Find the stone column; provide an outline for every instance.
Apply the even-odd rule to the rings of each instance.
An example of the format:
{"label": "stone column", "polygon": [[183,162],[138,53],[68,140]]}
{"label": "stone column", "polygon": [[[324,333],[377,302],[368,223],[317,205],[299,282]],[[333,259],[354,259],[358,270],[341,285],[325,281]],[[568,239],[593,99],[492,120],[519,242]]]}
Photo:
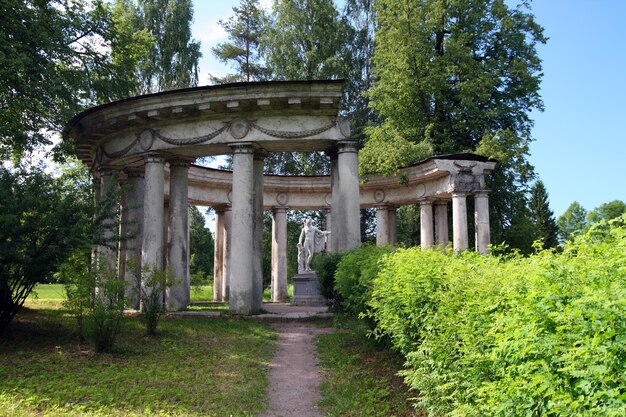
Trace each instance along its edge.
{"label": "stone column", "polygon": [[272,302],[281,302],[286,301],[287,297],[287,209],[283,207],[276,207],[273,211],[272,234]]}
{"label": "stone column", "polygon": [[125,247],[123,263],[125,264],[123,278],[126,282],[125,294],[126,296],[126,307],[133,309],[139,309],[139,298],[141,286],[141,267],[142,245],[143,204],[144,194],[144,177],[143,172],[135,171],[128,171],[124,193],[125,197],[124,200],[125,204],[122,211],[123,218],[122,223],[125,224],[125,233],[122,234]]}
{"label": "stone column", "polygon": [[338,161],[338,155],[336,151],[330,152],[327,153],[330,158],[331,195],[331,216],[333,217],[329,230],[331,231],[330,238],[330,251],[335,252],[339,251],[340,232],[339,223],[343,217],[342,213],[344,212],[342,204],[342,200],[340,194]]}
{"label": "stone column", "polygon": [[126,261],[125,263],[127,247],[128,225],[128,210],[127,206],[128,194],[127,179],[125,175],[122,175],[119,182],[120,188],[120,201],[119,224],[119,241],[117,257],[117,273],[118,279],[124,281],[126,273]]}
{"label": "stone column", "polygon": [[[169,234],[169,221],[170,217],[169,202],[164,202],[163,215],[163,253],[162,257],[163,261],[161,269],[166,270],[168,267],[168,256]],[[164,300],[165,298],[165,291],[164,293]]]}
{"label": "stone column", "polygon": [[388,209],[388,217],[389,239],[389,245],[397,245],[397,207],[390,206]]}
{"label": "stone column", "polygon": [[383,246],[391,244],[389,240],[390,235],[389,224],[389,210],[387,205],[376,207],[376,246]]}
{"label": "stone column", "polygon": [[453,227],[453,247],[456,252],[468,249],[468,233],[467,216],[466,193],[460,192],[452,192],[452,205]]}
{"label": "stone column", "polygon": [[[101,196],[101,176],[99,171],[93,170],[92,175],[93,205],[94,209],[92,221],[96,222],[97,216],[97,208],[99,207]],[[93,245],[91,252],[91,261],[93,265],[97,265],[99,262],[99,254],[101,247],[100,245]]]}
{"label": "stone column", "polygon": [[179,310],[187,307],[190,303],[190,280],[188,274],[189,253],[188,240],[188,176],[189,162],[182,160],[172,160],[170,166],[169,211],[168,267],[175,285],[166,289],[166,306],[168,310]]}
{"label": "stone column", "polygon": [[255,230],[254,221],[255,203],[254,195],[255,191],[254,180],[254,148],[252,144],[231,145],[233,152],[233,179],[232,202],[232,234],[234,238],[231,244],[231,254],[233,261],[230,267],[230,292],[229,296],[230,312],[237,314],[250,314],[254,307],[254,242]]}
{"label": "stone column", "polygon": [[230,297],[230,277],[231,255],[232,229],[232,211],[230,206],[224,208],[224,234],[223,257],[223,272],[222,301],[229,301]]}
{"label": "stone column", "polygon": [[253,300],[252,311],[258,311],[262,308],[263,294],[263,240],[264,220],[263,199],[264,185],[263,164],[266,154],[262,151],[257,151],[254,153],[253,164],[254,194],[254,213],[253,217],[254,227],[253,260]]}
{"label": "stone column", "polygon": [[142,251],[142,267],[147,269],[142,286],[142,290],[146,296],[152,293],[152,287],[147,284],[145,280],[151,278],[153,270],[163,268],[164,261],[163,256],[164,237],[163,233],[164,215],[164,168],[165,162],[164,158],[158,155],[148,155],[145,159],[145,184],[143,208],[144,208],[143,218]]}
{"label": "stone column", "polygon": [[445,247],[448,245],[449,241],[448,214],[447,207],[448,203],[444,201],[436,201],[435,204],[435,228],[436,242],[438,246]]}
{"label": "stone column", "polygon": [[432,248],[434,241],[433,209],[433,205],[432,201],[428,200],[421,200],[420,203],[420,223],[421,249],[424,250]]}
{"label": "stone column", "polygon": [[214,279],[213,288],[214,292],[213,297],[214,301],[223,301],[223,288],[224,250],[224,210],[221,206],[217,208],[214,208],[216,215],[216,219],[214,228],[215,232],[214,247]]}
{"label": "stone column", "polygon": [[488,253],[488,249],[490,242],[490,232],[489,209],[489,202],[488,191],[478,191],[474,196],[475,208],[475,237],[476,251],[480,253]]}
{"label": "stone column", "polygon": [[100,196],[101,209],[107,210],[106,216],[103,220],[102,225],[102,243],[99,249],[99,263],[101,263],[109,274],[115,274],[117,265],[117,245],[118,241],[117,216],[117,211],[119,207],[119,190],[118,175],[110,170],[101,171]]}
{"label": "stone column", "polygon": [[327,238],[326,245],[326,251],[329,253],[333,252],[332,239],[333,222],[332,219],[332,212],[330,208],[325,208],[324,211],[325,217],[325,221],[324,230],[329,231],[331,231],[331,235]]}
{"label": "stone column", "polygon": [[339,142],[338,155],[338,162],[339,182],[341,205],[343,209],[341,214],[341,218],[337,219],[339,223],[339,251],[345,251],[360,246],[361,242],[360,229],[360,202],[359,187],[358,164],[358,150],[356,141],[344,141]]}

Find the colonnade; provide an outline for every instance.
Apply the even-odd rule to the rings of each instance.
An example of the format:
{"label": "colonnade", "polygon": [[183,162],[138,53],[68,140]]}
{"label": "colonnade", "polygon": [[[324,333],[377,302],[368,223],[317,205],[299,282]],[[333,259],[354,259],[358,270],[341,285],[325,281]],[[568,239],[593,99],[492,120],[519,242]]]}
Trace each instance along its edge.
{"label": "colonnade", "polygon": [[[189,161],[181,158],[168,159],[156,153],[144,156],[143,170],[135,168],[123,174],[125,185],[122,189],[119,231],[115,230],[115,211],[105,221],[104,242],[114,242],[116,233],[120,234],[119,251],[109,245],[102,245],[98,250],[98,256],[112,273],[117,270],[120,277],[128,282],[127,297],[130,308],[140,308],[140,295],[149,296],[155,285],[150,279],[156,271],[168,269],[174,284],[165,289],[164,302],[169,311],[184,308],[190,304],[188,209],[189,201]],[[248,314],[261,309],[263,288],[263,237],[264,185],[263,164],[266,153],[253,142],[231,145],[233,161],[231,203],[214,207],[216,214],[214,284],[214,300],[228,300],[232,313]],[[334,250],[347,250],[360,245],[358,162],[356,145],[352,140],[338,143],[336,152],[330,153],[332,169],[332,187],[336,193],[332,200],[335,204],[332,213],[336,220],[332,225]],[[272,242],[272,299],[281,301],[287,298],[287,206],[279,204],[272,208],[273,223]],[[102,169],[99,173],[100,181],[97,193],[103,198],[119,187],[112,169]],[[165,183],[166,163],[169,167],[169,184]]]}

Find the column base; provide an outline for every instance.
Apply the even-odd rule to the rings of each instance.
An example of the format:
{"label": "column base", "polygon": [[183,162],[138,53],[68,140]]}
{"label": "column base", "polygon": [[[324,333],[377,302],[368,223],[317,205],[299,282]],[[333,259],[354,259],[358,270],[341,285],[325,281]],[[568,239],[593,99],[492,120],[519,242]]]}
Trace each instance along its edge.
{"label": "column base", "polygon": [[293,276],[294,294],[291,300],[291,305],[306,306],[313,306],[326,305],[326,300],[319,292],[318,277],[314,271],[307,272],[298,274]]}

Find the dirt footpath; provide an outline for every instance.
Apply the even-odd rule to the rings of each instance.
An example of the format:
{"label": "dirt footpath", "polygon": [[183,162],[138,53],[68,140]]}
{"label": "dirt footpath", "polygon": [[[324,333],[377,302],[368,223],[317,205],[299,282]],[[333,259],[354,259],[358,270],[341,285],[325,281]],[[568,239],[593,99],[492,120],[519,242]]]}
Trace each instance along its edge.
{"label": "dirt footpath", "polygon": [[270,364],[270,369],[268,377],[268,409],[261,417],[321,417],[322,415],[318,409],[316,403],[320,399],[318,387],[322,379],[316,353],[315,337],[320,334],[329,333],[334,330],[330,328],[321,328],[310,324],[294,322],[285,322],[272,325],[278,332],[277,351]]}

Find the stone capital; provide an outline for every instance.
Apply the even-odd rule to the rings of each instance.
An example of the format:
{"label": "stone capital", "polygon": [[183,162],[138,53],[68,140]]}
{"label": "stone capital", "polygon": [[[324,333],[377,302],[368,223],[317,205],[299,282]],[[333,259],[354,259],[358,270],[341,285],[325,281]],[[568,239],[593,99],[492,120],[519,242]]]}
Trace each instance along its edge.
{"label": "stone capital", "polygon": [[257,146],[257,145],[252,142],[247,142],[243,143],[231,144],[229,146],[231,149],[233,154],[251,154],[255,153]]}
{"label": "stone capital", "polygon": [[212,207],[215,212],[217,213],[221,213],[232,210],[231,209],[231,206],[227,204],[221,204],[223,205],[214,206]]}
{"label": "stone capital", "polygon": [[146,154],[144,157],[144,162],[145,164],[152,163],[157,163],[164,164],[166,159],[163,155],[156,153],[149,153],[151,154]]}
{"label": "stone capital", "polygon": [[254,160],[259,160],[263,161],[269,154],[270,153],[266,150],[262,148],[257,148],[259,149],[255,149],[254,154]]}
{"label": "stone capital", "polygon": [[189,167],[189,165],[194,161],[189,159],[178,157],[174,157],[176,158],[168,159],[167,162],[169,163],[170,167]]}
{"label": "stone capital", "polygon": [[435,200],[431,198],[421,198],[417,200],[420,205],[433,205],[435,202]]}
{"label": "stone capital", "polygon": [[272,213],[286,213],[288,209],[286,208],[288,207],[282,207],[276,206],[272,208]]}
{"label": "stone capital", "polygon": [[349,140],[344,140],[346,141],[341,141],[337,142],[338,149],[338,153],[357,153],[358,151],[358,143],[357,141]]}

